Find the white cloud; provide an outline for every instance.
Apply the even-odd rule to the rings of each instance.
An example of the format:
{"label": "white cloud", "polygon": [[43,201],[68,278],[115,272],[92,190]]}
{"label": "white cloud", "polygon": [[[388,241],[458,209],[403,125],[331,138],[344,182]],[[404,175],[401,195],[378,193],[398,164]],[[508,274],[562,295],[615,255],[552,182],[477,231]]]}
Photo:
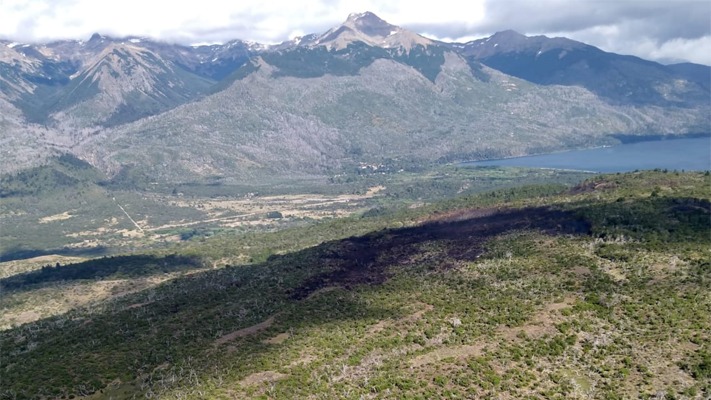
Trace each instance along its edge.
{"label": "white cloud", "polygon": [[664,43],[660,46],[653,42],[649,43],[648,58],[653,59],[667,59],[677,61],[686,60],[693,62],[707,65],[711,65],[711,34],[701,38],[695,39],[685,39],[677,38]]}
{"label": "white cloud", "polygon": [[[320,0],[282,1],[243,0],[239,2],[227,2],[223,0],[180,1],[146,0],[101,1],[95,0],[4,0],[0,5],[0,36],[17,38],[29,41],[75,37],[87,37],[95,32],[117,35],[139,35],[184,40],[215,32],[225,35],[232,31],[246,35],[238,38],[267,42],[285,41],[291,33],[297,30],[307,32],[324,30],[344,20],[350,12],[372,11],[393,23],[403,25],[425,21],[442,24],[454,21],[472,24],[483,16],[483,1],[472,1],[463,6],[460,0],[442,0],[428,7],[401,0],[388,2],[364,0],[332,3]],[[225,41],[239,36],[225,36]]]}
{"label": "white cloud", "polygon": [[711,65],[711,34],[698,38],[690,39],[676,38],[662,42],[649,36],[627,34],[618,26],[599,26],[588,29],[574,32],[559,32],[549,33],[550,36],[563,36],[595,46],[610,52],[628,55],[633,55],[650,60],[657,60],[664,63],[672,63],[685,61],[708,65]]}

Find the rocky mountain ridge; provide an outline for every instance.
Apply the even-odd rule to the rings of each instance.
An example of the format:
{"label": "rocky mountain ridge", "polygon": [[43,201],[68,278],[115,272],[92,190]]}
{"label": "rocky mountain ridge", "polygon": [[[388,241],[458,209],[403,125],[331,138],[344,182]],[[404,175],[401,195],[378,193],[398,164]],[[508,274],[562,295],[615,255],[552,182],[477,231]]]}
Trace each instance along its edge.
{"label": "rocky mountain ridge", "polygon": [[496,33],[490,37],[452,46],[462,55],[508,74],[542,85],[560,84],[582,86],[613,103],[620,104],[651,104],[662,105],[675,104],[683,106],[708,102],[708,89],[711,78],[711,68],[707,66],[664,65],[634,57],[605,52],[593,46],[565,38],[540,36],[529,37],[511,30]]}
{"label": "rocky mountain ridge", "polygon": [[0,123],[6,144],[2,156],[14,161],[3,165],[6,171],[37,163],[51,154],[69,151],[113,174],[130,167],[162,180],[199,179],[214,175],[242,179],[258,179],[265,174],[329,174],[365,162],[406,165],[510,156],[612,143],[612,134],[677,134],[711,131],[709,85],[703,74],[709,67],[694,65],[667,66],[631,57],[609,53],[565,38],[527,37],[512,31],[500,32],[488,38],[463,44],[439,43],[384,21],[372,13],[351,14],[344,23],[321,34],[313,34],[271,47],[237,40],[221,45],[183,46],[134,37],[116,39],[96,34],[87,41],[65,41],[35,45],[0,42]]}

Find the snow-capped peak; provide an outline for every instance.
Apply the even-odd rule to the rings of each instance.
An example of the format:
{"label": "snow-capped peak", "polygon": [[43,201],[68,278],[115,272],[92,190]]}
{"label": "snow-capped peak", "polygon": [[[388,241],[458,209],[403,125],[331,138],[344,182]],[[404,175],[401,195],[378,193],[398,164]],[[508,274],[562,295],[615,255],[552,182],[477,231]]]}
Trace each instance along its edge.
{"label": "snow-capped peak", "polygon": [[313,45],[321,45],[331,48],[341,49],[346,47],[351,43],[358,42],[362,42],[372,46],[388,48],[397,48],[401,47],[408,51],[414,46],[418,45],[427,46],[433,43],[430,40],[419,35],[388,23],[373,13],[368,11],[361,13],[353,13],[349,15],[347,20],[339,27],[333,28],[308,44]]}
{"label": "snow-capped peak", "polygon": [[369,12],[364,12],[362,13],[353,13],[349,14],[347,20],[350,21],[355,21],[365,17],[369,14],[373,15],[375,15]]}

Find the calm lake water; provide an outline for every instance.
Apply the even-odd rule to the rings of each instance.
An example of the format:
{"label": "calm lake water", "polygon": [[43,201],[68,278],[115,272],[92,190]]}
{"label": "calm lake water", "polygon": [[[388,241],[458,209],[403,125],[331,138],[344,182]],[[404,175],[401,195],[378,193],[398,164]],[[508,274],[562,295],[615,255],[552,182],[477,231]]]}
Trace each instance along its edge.
{"label": "calm lake water", "polygon": [[711,169],[711,136],[695,138],[670,139],[626,144],[610,147],[571,151],[541,155],[494,160],[464,163],[468,166],[507,166],[545,168],[579,170],[601,172],[623,172],[637,170],[656,169],[654,168],[673,170],[702,171]]}

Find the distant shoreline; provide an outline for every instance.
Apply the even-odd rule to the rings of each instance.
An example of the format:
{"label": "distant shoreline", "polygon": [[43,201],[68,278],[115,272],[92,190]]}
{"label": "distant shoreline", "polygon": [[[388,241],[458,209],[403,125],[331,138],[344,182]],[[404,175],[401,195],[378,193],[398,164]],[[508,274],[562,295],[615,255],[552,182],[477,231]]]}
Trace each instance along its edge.
{"label": "distant shoreline", "polygon": [[686,170],[706,171],[711,169],[711,134],[691,134],[674,136],[656,140],[632,141],[611,146],[600,146],[591,148],[566,150],[549,153],[503,158],[462,162],[457,165],[464,167],[513,167],[546,168],[561,170],[573,170],[583,172],[595,171],[599,173],[653,169]]}
{"label": "distant shoreline", "polygon": [[657,135],[646,135],[642,136],[623,134],[614,134],[610,136],[620,141],[618,144],[608,144],[590,147],[566,149],[542,153],[534,153],[517,156],[484,159],[474,160],[467,160],[454,163],[458,165],[500,161],[518,159],[532,157],[566,153],[579,151],[592,150],[606,148],[612,148],[617,146],[630,144],[671,140],[695,139],[702,138],[711,138],[711,133],[689,133],[687,134]]}
{"label": "distant shoreline", "polygon": [[711,132],[700,133],[672,134],[648,135],[615,134],[609,135],[612,137],[620,141],[620,144],[627,144],[645,142],[653,141],[670,140],[690,139],[699,138],[711,137]]}

